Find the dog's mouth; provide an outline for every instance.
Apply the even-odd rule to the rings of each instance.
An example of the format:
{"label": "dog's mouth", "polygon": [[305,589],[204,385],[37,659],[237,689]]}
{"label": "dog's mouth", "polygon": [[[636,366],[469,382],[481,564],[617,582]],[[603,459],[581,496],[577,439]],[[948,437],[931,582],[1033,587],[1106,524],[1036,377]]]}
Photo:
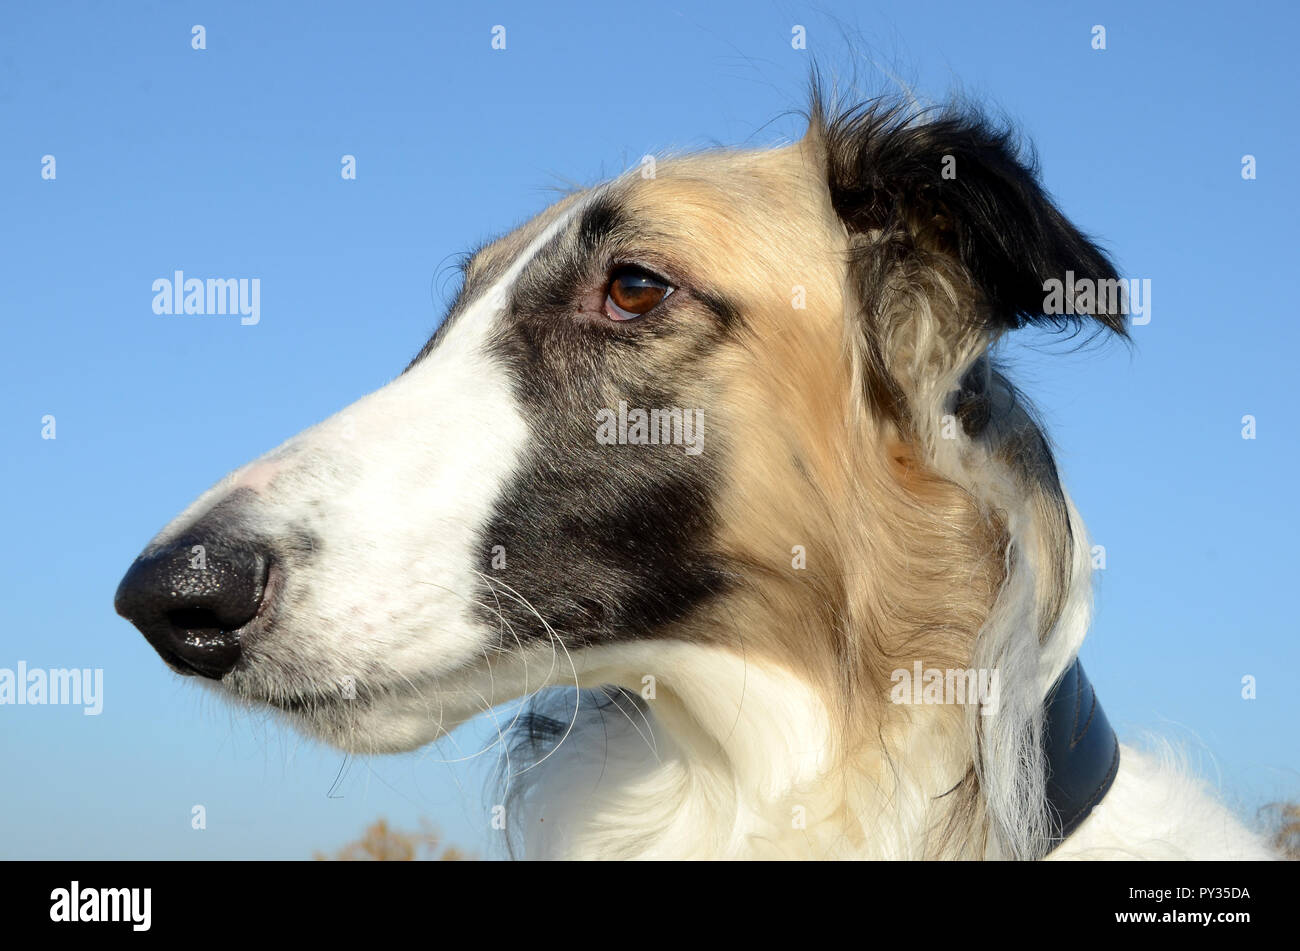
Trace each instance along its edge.
{"label": "dog's mouth", "polygon": [[359,710],[368,706],[373,702],[372,692],[355,684],[350,678],[341,678],[332,690],[299,691],[291,693],[273,692],[257,699],[280,711],[308,718],[342,709],[351,708]]}
{"label": "dog's mouth", "polygon": [[486,709],[483,705],[492,694],[492,685],[502,683],[501,671],[486,672],[474,660],[434,672],[415,673],[395,678],[378,677],[324,676],[311,682],[299,671],[260,665],[255,658],[247,671],[236,674],[223,682],[220,688],[247,703],[268,708],[291,718],[299,726],[349,750],[358,736],[365,738],[360,748],[408,749],[437,738]]}

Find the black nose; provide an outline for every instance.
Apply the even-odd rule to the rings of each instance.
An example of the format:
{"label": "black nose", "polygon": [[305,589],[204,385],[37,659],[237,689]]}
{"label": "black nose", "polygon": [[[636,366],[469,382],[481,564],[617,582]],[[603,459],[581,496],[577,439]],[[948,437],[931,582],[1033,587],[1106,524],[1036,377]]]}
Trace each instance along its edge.
{"label": "black nose", "polygon": [[160,655],[180,672],[219,679],[235,667],[241,655],[241,630],[258,615],[265,593],[270,558],[256,546],[204,533],[201,523],[182,537],[137,559],[122,580],[114,598],[116,611],[135,625]]}

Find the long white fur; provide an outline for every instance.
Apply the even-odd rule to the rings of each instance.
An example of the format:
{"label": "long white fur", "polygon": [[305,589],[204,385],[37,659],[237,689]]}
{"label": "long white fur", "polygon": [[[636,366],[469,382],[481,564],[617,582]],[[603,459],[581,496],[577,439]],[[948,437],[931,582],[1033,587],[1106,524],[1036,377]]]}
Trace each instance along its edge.
{"label": "long white fur", "polygon": [[[833,740],[825,702],[796,677],[722,650],[692,644],[655,642],[585,650],[574,663],[574,683],[584,686],[618,685],[635,694],[645,690],[645,672],[656,671],[649,718],[626,700],[573,719],[571,731],[529,780],[530,789],[509,817],[525,855],[541,858],[921,858],[926,837],[947,808],[941,795],[960,779],[971,748],[961,739],[929,729],[922,711],[906,735],[891,738],[890,782],[870,782],[875,763],[861,763],[858,777],[826,773]],[[1124,744],[1119,772],[1110,792],[1089,818],[1050,858],[1265,859],[1275,857],[1265,842],[1233,817],[1208,787],[1167,751],[1156,757]],[[986,728],[981,776],[991,821],[1007,826],[991,834],[985,858],[1015,858],[1033,851],[1026,833],[1043,793],[1009,765],[1038,734],[1024,724],[1041,719],[1042,699],[1079,650],[1091,615],[1090,557],[1086,534],[1074,505],[1070,505],[1076,548],[1076,578],[1057,629],[1039,652],[1032,625],[983,632],[989,646],[1009,637],[1031,646],[1017,652],[985,650],[1006,665],[1003,690],[997,726]],[[1023,606],[1034,602],[1027,577],[1013,580],[990,624],[1025,623]]]}

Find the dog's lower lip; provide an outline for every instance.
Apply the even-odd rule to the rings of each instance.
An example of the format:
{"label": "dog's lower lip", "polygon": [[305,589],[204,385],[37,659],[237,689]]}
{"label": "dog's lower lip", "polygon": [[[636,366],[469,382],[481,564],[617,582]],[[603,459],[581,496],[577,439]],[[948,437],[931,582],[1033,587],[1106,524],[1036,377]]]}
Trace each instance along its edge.
{"label": "dog's lower lip", "polygon": [[355,705],[360,705],[366,703],[360,695],[345,702],[341,697],[326,693],[315,693],[310,695],[300,695],[288,697],[277,697],[269,698],[265,701],[271,706],[288,713],[304,715],[309,715],[313,709],[332,708],[344,702]]}
{"label": "dog's lower lip", "polygon": [[332,699],[322,695],[316,695],[311,697],[294,697],[272,700],[271,704],[287,712],[296,713],[306,712],[309,706],[332,704]]}
{"label": "dog's lower lip", "polygon": [[404,683],[354,683],[352,695],[344,695],[341,682],[338,689],[301,693],[290,696],[265,696],[261,701],[284,712],[310,715],[313,709],[345,707],[365,707],[386,696],[399,696],[411,691],[418,693],[437,682],[417,677]]}

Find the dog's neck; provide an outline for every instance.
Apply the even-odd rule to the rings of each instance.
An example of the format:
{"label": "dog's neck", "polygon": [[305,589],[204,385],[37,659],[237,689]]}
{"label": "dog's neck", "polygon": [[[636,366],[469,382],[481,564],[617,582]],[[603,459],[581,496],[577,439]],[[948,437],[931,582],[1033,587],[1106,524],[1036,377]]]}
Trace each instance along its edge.
{"label": "dog's neck", "polygon": [[[1041,856],[1086,815],[1114,778],[1114,736],[1082,678],[1069,679],[1091,617],[1091,576],[1086,531],[1070,505],[1075,568],[1058,624],[1044,643],[1026,632],[1036,604],[1032,558],[1025,557],[1006,585],[969,662],[972,668],[1000,669],[1002,687],[996,717],[946,705],[882,706],[878,726],[855,739],[844,737],[837,705],[848,700],[810,688],[808,681],[776,664],[723,647],[666,640],[636,641],[578,652],[574,682],[593,692],[616,686],[605,703],[575,710],[572,691],[560,692],[549,716],[562,727],[562,741],[515,758],[508,766],[520,781],[507,811],[514,840],[529,857],[717,857],[1012,858]],[[1067,781],[1063,792],[1044,780],[1048,772]],[[1037,755],[1038,764],[1011,771]]]}
{"label": "dog's neck", "polygon": [[[575,858],[845,858],[916,859],[944,855],[977,859],[991,854],[983,810],[971,787],[972,769],[951,710],[917,707],[906,711],[906,720],[880,735],[880,745],[849,757],[832,755],[839,741],[822,704],[790,676],[751,665],[743,671],[724,653],[660,645],[661,654],[681,653],[678,675],[665,684],[640,678],[604,695],[598,705],[570,709],[568,733],[529,778],[545,786],[544,811],[512,810],[523,829],[527,855]],[[1119,744],[1078,661],[1071,664],[1047,700],[1043,738],[1053,847],[1073,833],[1110,788],[1119,763]],[[632,681],[626,674],[634,658],[604,657],[605,663],[624,668],[623,676],[604,665],[582,679]]]}
{"label": "dog's neck", "polygon": [[[972,767],[964,750],[959,713],[950,707],[914,707],[900,713],[868,748],[847,751],[822,700],[792,675],[719,649],[658,643],[650,656],[640,644],[594,650],[579,675],[582,683],[623,685],[603,705],[574,710],[571,691],[549,715],[565,727],[563,740],[541,754],[508,810],[528,857],[609,858],[919,858],[942,853],[982,858],[979,809],[961,795]],[[651,664],[664,673],[648,683],[638,672]],[[516,760],[515,771],[529,767]]]}

